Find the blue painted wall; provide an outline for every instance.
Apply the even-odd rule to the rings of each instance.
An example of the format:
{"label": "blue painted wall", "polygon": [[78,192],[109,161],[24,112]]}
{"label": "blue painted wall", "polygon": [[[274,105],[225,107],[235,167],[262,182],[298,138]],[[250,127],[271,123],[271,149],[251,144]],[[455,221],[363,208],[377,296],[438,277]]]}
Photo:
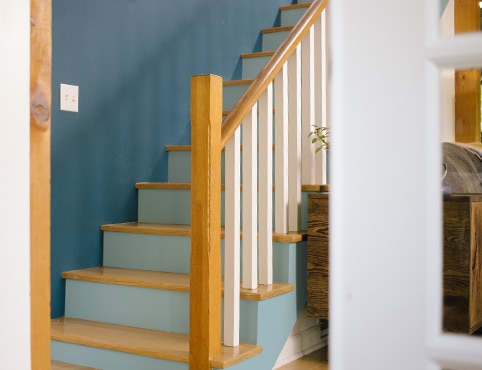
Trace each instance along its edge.
{"label": "blue painted wall", "polygon": [[[190,143],[189,108],[190,77],[197,74],[214,73],[226,79],[240,78],[240,53],[260,50],[259,29],[278,24],[278,6],[289,4],[292,0],[169,0],[53,0],[52,143],[52,232],[51,255],[52,317],[62,316],[64,312],[65,287],[61,277],[61,271],[96,266],[102,264],[102,236],[99,225],[136,220],[137,205],[135,181],[165,181],[167,177],[167,155],[164,151],[165,145]],[[59,111],[59,83],[79,85],[79,113]]]}

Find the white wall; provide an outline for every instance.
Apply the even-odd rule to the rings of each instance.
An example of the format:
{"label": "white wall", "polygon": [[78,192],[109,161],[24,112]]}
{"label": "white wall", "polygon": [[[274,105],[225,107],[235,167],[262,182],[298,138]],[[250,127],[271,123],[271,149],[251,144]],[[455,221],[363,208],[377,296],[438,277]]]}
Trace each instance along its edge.
{"label": "white wall", "polygon": [[0,259],[1,263],[0,276],[1,305],[0,310],[0,359],[2,368],[23,370],[30,369],[30,339],[29,256],[29,48],[30,2],[26,0],[0,0],[0,7],[0,126]]}
{"label": "white wall", "polygon": [[[445,69],[440,72],[442,73],[441,80],[442,118],[441,137],[441,141],[451,142],[455,141],[455,105],[454,101],[455,87],[455,73],[454,69]],[[454,0],[449,0],[441,18],[441,32],[444,37],[454,37]]]}
{"label": "white wall", "polygon": [[331,87],[332,167],[330,271],[330,370],[417,370],[425,368],[425,282],[426,244],[432,234],[438,232],[440,192],[436,178],[439,174],[440,131],[436,116],[430,122],[425,116],[426,87],[425,2],[420,0],[335,0],[330,2]]}

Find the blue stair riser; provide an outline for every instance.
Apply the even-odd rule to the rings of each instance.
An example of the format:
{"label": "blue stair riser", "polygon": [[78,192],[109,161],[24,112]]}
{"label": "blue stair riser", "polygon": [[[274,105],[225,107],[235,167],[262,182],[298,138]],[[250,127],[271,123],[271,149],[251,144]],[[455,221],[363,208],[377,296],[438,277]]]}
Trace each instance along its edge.
{"label": "blue stair riser", "polygon": [[266,33],[262,35],[262,51],[274,51],[278,49],[278,48],[287,37],[289,33],[289,31],[282,31],[280,32]]}
{"label": "blue stair riser", "polygon": [[271,56],[258,56],[260,57],[242,58],[242,79],[254,79],[259,73],[269,60]]}
{"label": "blue stair riser", "polygon": [[82,345],[69,343],[53,340],[51,343],[51,358],[55,360],[72,363],[104,370],[173,370],[189,370],[189,365],[185,363],[164,360],[151,357],[138,355],[111,350],[91,347]]}
{"label": "blue stair riser", "polygon": [[[76,318],[109,323],[185,334],[189,334],[189,293],[102,283],[68,279],[66,288],[71,292],[66,298],[66,317]],[[271,305],[273,299],[262,301],[242,300],[240,306],[240,338],[241,342],[257,344],[259,321],[261,311],[265,311],[262,305]],[[268,315],[264,314],[263,320],[267,320]],[[293,291],[285,295],[294,295]],[[284,298],[290,300],[289,296]]]}
{"label": "blue stair riser", "polygon": [[189,293],[122,285],[67,279],[66,284],[66,295],[65,316],[69,317],[116,324],[188,334],[189,330]]}
{"label": "blue stair riser", "polygon": [[[180,273],[189,274],[190,250],[190,238],[188,237],[144,234],[130,233],[104,232],[104,266],[111,267]],[[273,242],[273,268],[274,280],[278,282],[293,283],[285,273],[284,269],[289,261],[294,257],[289,255],[289,248],[297,243],[289,243]],[[224,277],[224,238],[221,242],[222,266],[222,273]],[[240,246],[242,254],[242,240]]]}
{"label": "blue stair riser", "polygon": [[[307,8],[302,8],[298,9],[294,9],[286,10],[281,11],[281,18],[280,25],[283,26],[291,26],[296,24],[303,15],[306,12]],[[302,3],[311,3],[311,1],[302,1]]]}
{"label": "blue stair riser", "polygon": [[230,110],[237,102],[250,85],[246,84],[242,84],[230,85],[223,85],[223,110]]}
{"label": "blue stair riser", "polygon": [[[161,223],[166,223],[188,225],[191,223],[191,191],[183,189],[138,189],[138,219],[140,222]],[[301,221],[300,230],[307,230],[307,192],[302,192],[301,207]],[[224,192],[222,190],[221,201],[221,223],[224,227]],[[272,202],[274,203],[275,192],[273,192]],[[273,226],[275,221],[275,217],[273,213]],[[241,192],[241,203],[242,201],[242,190]]]}

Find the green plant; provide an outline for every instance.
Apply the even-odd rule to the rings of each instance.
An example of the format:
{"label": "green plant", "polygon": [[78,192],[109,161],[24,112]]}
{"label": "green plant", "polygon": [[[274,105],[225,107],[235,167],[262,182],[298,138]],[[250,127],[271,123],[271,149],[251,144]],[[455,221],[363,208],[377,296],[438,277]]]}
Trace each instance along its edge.
{"label": "green plant", "polygon": [[309,135],[311,139],[312,144],[319,144],[319,147],[316,148],[316,153],[323,149],[328,150],[330,145],[328,140],[329,134],[329,128],[324,126],[321,126],[313,125],[314,130],[310,132]]}

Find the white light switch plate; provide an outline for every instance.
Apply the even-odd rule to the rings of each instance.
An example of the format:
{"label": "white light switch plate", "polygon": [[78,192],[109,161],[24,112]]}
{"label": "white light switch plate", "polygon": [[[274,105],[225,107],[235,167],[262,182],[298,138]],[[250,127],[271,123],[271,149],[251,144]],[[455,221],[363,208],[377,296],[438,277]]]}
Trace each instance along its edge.
{"label": "white light switch plate", "polygon": [[64,111],[78,112],[79,87],[74,85],[60,84],[60,109]]}

